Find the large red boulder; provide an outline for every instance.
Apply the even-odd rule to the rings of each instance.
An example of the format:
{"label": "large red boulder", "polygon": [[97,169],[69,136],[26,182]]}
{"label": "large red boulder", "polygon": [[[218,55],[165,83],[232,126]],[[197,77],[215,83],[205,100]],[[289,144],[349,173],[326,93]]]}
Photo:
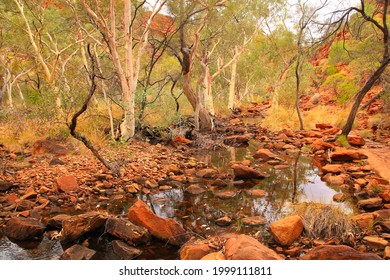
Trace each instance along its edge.
{"label": "large red boulder", "polygon": [[271,249],[267,247],[254,238],[243,234],[242,234],[237,237],[234,237],[227,240],[225,244],[225,253],[226,259],[231,260],[280,260],[284,259]]}
{"label": "large red boulder", "polygon": [[281,245],[284,246],[290,245],[299,237],[303,230],[303,223],[301,217],[297,215],[287,217],[275,222],[270,225],[270,231],[275,240]]}
{"label": "large red boulder", "polygon": [[18,217],[14,217],[9,220],[6,224],[4,230],[4,234],[9,238],[20,241],[29,240],[38,237],[42,236],[45,230],[45,226],[39,221],[35,219],[31,218]]}
{"label": "large red boulder", "polygon": [[74,241],[82,236],[87,233],[92,232],[104,226],[108,218],[108,214],[97,212],[88,212],[88,213],[77,215],[70,218],[64,220],[62,224],[62,232],[61,241],[65,243]]}
{"label": "large red boulder", "polygon": [[138,200],[129,208],[128,215],[129,220],[135,224],[143,227],[149,230],[152,235],[160,239],[164,240],[173,245],[180,246],[184,244],[188,240],[189,236],[188,234],[182,227],[178,222],[172,219],[166,219],[159,217],[142,201]]}

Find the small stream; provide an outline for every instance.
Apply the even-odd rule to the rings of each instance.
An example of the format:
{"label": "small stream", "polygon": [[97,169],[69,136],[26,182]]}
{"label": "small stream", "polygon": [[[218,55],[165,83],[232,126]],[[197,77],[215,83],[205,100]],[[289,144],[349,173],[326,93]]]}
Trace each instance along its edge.
{"label": "small stream", "polygon": [[[312,158],[302,155],[297,151],[288,151],[279,155],[289,168],[277,169],[266,163],[260,163],[253,159],[253,155],[257,149],[259,143],[251,142],[248,148],[228,148],[206,153],[199,152],[195,157],[209,166],[217,169],[223,174],[231,173],[230,162],[235,161],[251,160],[253,165],[270,175],[266,179],[255,181],[236,181],[232,179],[228,185],[223,187],[213,186],[213,180],[203,180],[194,184],[205,188],[206,192],[196,195],[188,193],[184,189],[173,189],[161,191],[155,194],[140,194],[137,198],[108,203],[100,206],[113,214],[126,217],[127,210],[135,199],[141,199],[148,203],[159,217],[176,219],[184,228],[200,237],[204,237],[232,232],[256,235],[266,244],[271,238],[267,229],[269,224],[291,213],[294,205],[307,202],[317,202],[325,204],[331,204],[342,209],[347,214],[353,214],[355,210],[350,202],[339,203],[333,202],[333,195],[340,191],[331,187],[320,179],[317,168],[312,164]],[[45,236],[41,242],[25,243],[13,243],[5,237],[0,237],[0,259],[58,259],[66,247],[56,240],[50,240]],[[151,244],[143,248],[144,253],[136,259],[178,259],[177,250],[178,249],[155,239]],[[88,247],[97,251],[93,259],[115,259],[107,236],[99,236],[88,237]],[[260,225],[253,226],[243,225],[242,218],[260,216],[265,218],[266,222]],[[251,196],[245,191],[249,189],[257,189],[266,191],[266,195],[262,197]],[[214,193],[222,191],[231,191],[233,197],[226,199],[217,198]],[[231,225],[220,226],[216,224],[216,220],[225,216],[231,219]]]}

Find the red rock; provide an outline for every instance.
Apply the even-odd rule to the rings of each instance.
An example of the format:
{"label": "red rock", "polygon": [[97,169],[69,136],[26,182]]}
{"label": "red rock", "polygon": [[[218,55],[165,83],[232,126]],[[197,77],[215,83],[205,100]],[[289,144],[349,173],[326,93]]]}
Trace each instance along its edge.
{"label": "red rock", "polygon": [[390,259],[390,246],[387,246],[384,251],[384,259],[388,259],[386,260]]}
{"label": "red rock", "polygon": [[363,238],[363,242],[368,246],[371,248],[382,250],[386,248],[389,244],[389,242],[385,239],[378,236],[366,236]]}
{"label": "red rock", "polygon": [[55,216],[54,216],[49,219],[47,223],[49,227],[50,226],[59,229],[63,228],[62,227],[63,221],[72,217],[72,216],[64,214],[60,214]]}
{"label": "red rock", "polygon": [[63,220],[62,225],[62,231],[61,242],[67,243],[75,240],[79,238],[85,234],[96,230],[104,226],[108,218],[107,214],[99,212],[88,212],[88,213],[77,215],[67,219]]}
{"label": "red rock", "polygon": [[236,147],[243,146],[247,146],[249,141],[251,137],[251,135],[231,135],[233,136],[228,136],[223,139],[225,145]]}
{"label": "red rock", "polygon": [[199,260],[201,259],[212,252],[212,250],[207,243],[202,243],[198,244],[191,244],[185,245],[179,250],[180,260]]}
{"label": "red rock", "polygon": [[324,135],[333,135],[339,132],[340,129],[336,127],[331,128],[327,129],[322,132]]}
{"label": "red rock", "polygon": [[186,138],[181,136],[178,136],[173,139],[173,143],[178,144],[191,144],[192,142],[192,141]]}
{"label": "red rock", "polygon": [[232,224],[232,219],[227,216],[223,216],[225,217],[222,217],[216,220],[215,223],[220,226],[228,226]]}
{"label": "red rock", "polygon": [[333,201],[338,202],[344,202],[346,200],[347,196],[346,194],[342,193],[337,193],[339,194],[335,194],[333,197]]}
{"label": "red rock", "polygon": [[325,123],[318,123],[320,124],[315,124],[315,127],[322,130],[327,129],[333,128],[333,125]]}
{"label": "red rock", "polygon": [[331,160],[336,161],[350,161],[357,160],[361,159],[361,156],[359,152],[354,150],[346,149],[339,149],[335,151],[330,155]]}
{"label": "red rock", "polygon": [[383,201],[387,203],[390,202],[390,191],[388,190],[386,191],[385,191],[381,193],[378,194],[378,196],[382,198]]}
{"label": "red rock", "polygon": [[297,215],[293,215],[295,216],[290,216],[282,219],[275,222],[270,225],[270,231],[275,240],[282,246],[291,245],[301,234],[303,230],[303,223],[301,217]]}
{"label": "red rock", "polygon": [[382,206],[382,199],[378,197],[374,197],[376,198],[372,198],[361,200],[360,199],[357,203],[357,207],[359,208],[370,209],[374,209]]}
{"label": "red rock", "polygon": [[339,186],[344,184],[345,182],[345,177],[342,175],[333,175],[330,173],[326,174],[322,179],[330,185],[333,186]]}
{"label": "red rock", "polygon": [[204,178],[212,178],[219,173],[218,172],[218,171],[214,169],[208,168],[204,168],[206,169],[202,169],[196,172],[196,176]]}
{"label": "red rock", "polygon": [[252,189],[244,191],[249,195],[257,197],[262,197],[266,195],[266,192],[264,190],[258,189]]}
{"label": "red rock", "polygon": [[261,216],[253,216],[251,217],[246,217],[242,219],[242,223],[245,225],[255,226],[259,225],[264,224],[267,222],[265,218]]}
{"label": "red rock", "polygon": [[221,252],[212,252],[214,253],[210,253],[205,256],[200,259],[202,260],[226,260],[226,259],[223,253]]}
{"label": "red rock", "polygon": [[374,220],[376,216],[372,213],[364,213],[362,214],[356,215],[351,217],[351,220],[356,224],[363,230],[372,229],[374,224]]}
{"label": "red rock", "polygon": [[214,194],[215,197],[222,199],[227,199],[234,198],[238,193],[238,191],[234,190],[222,190],[224,191],[219,191],[215,193]]}
{"label": "red rock", "polygon": [[386,220],[390,221],[390,210],[388,209],[380,209],[382,210],[378,210],[372,213],[380,220]]}
{"label": "red rock", "polygon": [[79,189],[79,185],[78,185],[76,177],[71,175],[67,175],[69,176],[65,176],[57,178],[57,182],[58,190],[66,193],[73,192],[77,192]]}
{"label": "red rock", "polygon": [[4,233],[8,238],[20,241],[29,240],[37,237],[41,237],[45,230],[45,226],[42,223],[35,219],[31,218],[17,217],[12,217],[6,224],[4,229]]}
{"label": "red rock", "polygon": [[32,150],[32,154],[34,155],[43,154],[47,153],[56,155],[61,156],[65,155],[69,153],[68,149],[52,141],[48,140],[37,140],[33,145]]}
{"label": "red rock", "polygon": [[0,191],[5,191],[10,189],[16,186],[14,183],[4,181],[0,181]]}
{"label": "red rock", "polygon": [[76,244],[66,250],[64,252],[60,257],[61,260],[88,260],[92,258],[96,252],[96,251],[90,249],[82,245]]}
{"label": "red rock", "polygon": [[119,240],[115,240],[111,242],[111,245],[114,252],[118,257],[121,260],[129,260],[133,259],[142,254],[142,251],[136,248],[132,247],[125,243]]}
{"label": "red rock", "polygon": [[197,185],[191,185],[185,189],[185,192],[196,195],[199,194],[204,193],[206,190],[203,188]]}
{"label": "red rock", "polygon": [[268,175],[253,168],[242,165],[234,165],[232,166],[234,174],[234,175],[236,179],[262,179],[268,177]]}
{"label": "red rock", "polygon": [[237,237],[234,237],[227,240],[225,244],[225,253],[226,259],[231,260],[279,260],[284,259],[275,252],[258,241],[255,238],[242,234]]}
{"label": "red rock", "polygon": [[327,164],[321,168],[322,172],[327,173],[331,173],[338,174],[344,172],[345,170],[343,166],[344,165],[338,164]]}
{"label": "red rock", "polygon": [[329,149],[333,149],[334,147],[334,145],[330,143],[326,142],[325,141],[321,139],[318,139],[314,141],[311,146],[314,151],[325,150]]}
{"label": "red rock", "polygon": [[274,159],[279,159],[279,157],[275,154],[269,150],[267,149],[258,149],[253,157],[256,159],[263,160],[261,161],[266,161]]}
{"label": "red rock", "polygon": [[160,239],[164,240],[173,245],[177,245],[179,246],[183,244],[188,240],[189,236],[179,223],[174,220],[170,219],[166,219],[158,217],[143,201],[139,200],[129,208],[128,217],[130,221],[139,226],[147,228],[152,235]]}
{"label": "red rock", "polygon": [[377,255],[368,253],[363,253],[352,248],[348,246],[342,245],[322,245],[312,249],[304,256],[299,259],[304,260],[378,260],[382,259]]}
{"label": "red rock", "polygon": [[350,145],[360,147],[365,145],[365,141],[362,137],[356,136],[349,136],[348,135],[347,140]]}
{"label": "red rock", "polygon": [[124,241],[130,245],[137,245],[144,244],[150,241],[151,236],[147,229],[136,225],[125,219],[115,218],[108,218],[105,225],[105,232],[106,232],[114,236],[119,238]]}

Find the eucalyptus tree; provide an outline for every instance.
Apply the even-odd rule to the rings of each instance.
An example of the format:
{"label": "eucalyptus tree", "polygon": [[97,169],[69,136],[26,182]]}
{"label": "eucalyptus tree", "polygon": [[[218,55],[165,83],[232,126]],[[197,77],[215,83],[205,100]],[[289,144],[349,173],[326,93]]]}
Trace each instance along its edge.
{"label": "eucalyptus tree", "polygon": [[[370,74],[363,85],[354,96],[354,101],[347,119],[342,131],[342,135],[348,136],[353,126],[353,124],[361,104],[365,96],[380,78],[387,68],[390,62],[390,42],[388,16],[389,16],[389,0],[377,1],[360,0],[360,6],[354,6],[334,12],[334,17],[331,26],[333,30],[332,34],[351,32],[353,34],[350,23],[351,18],[355,16],[360,22],[360,26],[369,25],[371,29],[372,38],[381,42],[381,50],[375,53],[377,66]],[[358,32],[364,29],[358,28]]]}
{"label": "eucalyptus tree", "polygon": [[313,23],[315,23],[318,12],[322,9],[328,4],[328,0],[322,0],[318,6],[310,6],[309,1],[304,1],[298,0],[296,7],[297,7],[297,12],[300,16],[297,25],[297,53],[295,61],[295,68],[294,70],[296,82],[295,95],[295,107],[298,117],[300,125],[300,130],[304,130],[304,125],[302,116],[300,111],[299,102],[301,94],[301,81],[303,65],[305,60],[305,56],[308,50],[313,47],[316,43],[316,39],[313,34],[316,32],[312,28]]}
{"label": "eucalyptus tree", "polygon": [[[140,16],[140,11],[145,8],[147,1],[134,1],[128,0],[118,3],[114,0],[106,1],[96,1],[80,0],[82,7],[101,34],[103,38],[103,42],[107,47],[121,88],[124,113],[124,119],[120,126],[122,141],[128,141],[134,136],[136,120],[135,113],[135,92],[137,87],[139,75],[141,67],[141,59],[147,47],[150,28],[153,18],[162,8],[165,4],[166,0],[157,0],[151,7],[152,12],[148,16],[146,21],[142,21],[135,29],[136,18]],[[122,16],[118,16],[119,12]]]}
{"label": "eucalyptus tree", "polygon": [[179,6],[172,4],[168,5],[172,15],[179,19],[179,41],[174,52],[181,64],[183,91],[195,112],[195,123],[197,128],[203,130],[212,130],[212,116],[215,112],[213,104],[212,85],[223,72],[232,67],[229,83],[231,100],[228,107],[233,108],[237,66],[238,59],[258,29],[260,20],[269,15],[269,8],[280,1],[225,1],[221,0],[199,1],[187,1],[181,0]]}

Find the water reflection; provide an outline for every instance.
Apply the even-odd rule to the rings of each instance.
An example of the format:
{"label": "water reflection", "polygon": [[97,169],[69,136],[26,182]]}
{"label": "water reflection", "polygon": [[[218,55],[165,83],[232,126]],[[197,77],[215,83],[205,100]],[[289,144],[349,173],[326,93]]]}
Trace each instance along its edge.
{"label": "water reflection", "polygon": [[[289,214],[295,204],[307,202],[317,202],[327,204],[331,204],[336,207],[340,207],[347,215],[354,212],[353,207],[349,202],[339,203],[333,202],[333,197],[338,191],[330,187],[320,179],[317,168],[313,165],[311,157],[306,157],[298,151],[289,154],[283,153],[279,155],[284,161],[286,168],[279,169],[265,163],[260,163],[253,159],[253,155],[257,149],[258,143],[251,142],[248,148],[228,148],[197,155],[197,158],[212,167],[216,168],[223,174],[232,172],[230,166],[231,161],[238,161],[249,160],[264,171],[270,176],[262,180],[246,182],[235,182],[231,180],[227,187],[217,188],[212,185],[213,180],[205,180],[201,183],[209,188],[207,192],[197,195],[188,194],[184,190],[176,189],[161,192],[149,197],[143,196],[139,197],[149,203],[160,217],[177,219],[187,230],[191,230],[203,236],[228,232],[255,233],[260,230],[266,236],[268,231],[262,230],[271,223]],[[263,226],[250,226],[244,227],[241,222],[242,217],[261,216],[266,217],[267,223]],[[244,191],[249,188],[264,190],[267,194],[263,197],[252,197]],[[215,221],[222,216],[227,216],[232,219],[232,225],[223,227],[216,225]],[[234,197],[227,199],[216,198],[215,193],[221,191],[232,191],[237,193]]]}
{"label": "water reflection", "polygon": [[55,240],[50,240],[45,237],[42,241],[35,244],[28,244],[24,243],[18,244],[12,242],[6,237],[0,237],[0,259],[3,260],[51,260],[58,259],[63,252],[63,248],[59,242]]}

